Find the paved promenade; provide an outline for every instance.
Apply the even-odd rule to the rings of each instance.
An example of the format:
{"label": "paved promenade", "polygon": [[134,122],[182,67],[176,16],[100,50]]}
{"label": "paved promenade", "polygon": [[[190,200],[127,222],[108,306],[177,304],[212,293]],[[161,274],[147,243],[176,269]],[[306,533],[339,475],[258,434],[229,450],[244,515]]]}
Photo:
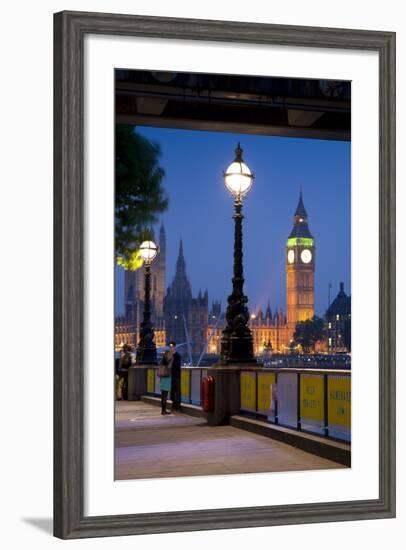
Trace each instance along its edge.
{"label": "paved promenade", "polygon": [[203,419],[180,413],[162,416],[159,407],[139,401],[136,402],[116,402],[116,479],[138,479],[186,476],[231,474],[343,468],[340,464],[321,458],[280,442],[230,426],[209,427]]}

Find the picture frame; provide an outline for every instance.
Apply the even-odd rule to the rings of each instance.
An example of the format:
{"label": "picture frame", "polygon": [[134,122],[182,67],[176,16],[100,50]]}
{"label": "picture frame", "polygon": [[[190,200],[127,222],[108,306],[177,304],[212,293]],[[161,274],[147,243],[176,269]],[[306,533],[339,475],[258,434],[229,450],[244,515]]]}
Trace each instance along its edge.
{"label": "picture frame", "polygon": [[[95,13],[61,12],[54,15],[54,338],[54,535],[62,539],[248,527],[395,517],[395,33],[378,31],[292,26]],[[102,516],[85,516],[83,504],[84,490],[84,403],[83,380],[84,345],[84,269],[84,224],[83,69],[83,41],[87,34],[112,35],[188,40],[234,42],[245,44],[280,45],[308,48],[332,48],[378,52],[379,57],[379,333],[379,499],[281,505]]]}

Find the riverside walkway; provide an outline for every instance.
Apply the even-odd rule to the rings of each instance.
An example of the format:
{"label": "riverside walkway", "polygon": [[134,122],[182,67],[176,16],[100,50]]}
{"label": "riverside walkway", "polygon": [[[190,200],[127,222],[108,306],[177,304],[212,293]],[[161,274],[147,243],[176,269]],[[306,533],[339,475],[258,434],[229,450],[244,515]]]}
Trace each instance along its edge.
{"label": "riverside walkway", "polygon": [[115,479],[119,480],[211,475],[332,469],[344,468],[343,465],[320,457],[267,437],[228,425],[211,427],[207,425],[204,419],[178,412],[162,417],[159,407],[142,401],[117,401],[115,419],[116,434],[115,441]]}

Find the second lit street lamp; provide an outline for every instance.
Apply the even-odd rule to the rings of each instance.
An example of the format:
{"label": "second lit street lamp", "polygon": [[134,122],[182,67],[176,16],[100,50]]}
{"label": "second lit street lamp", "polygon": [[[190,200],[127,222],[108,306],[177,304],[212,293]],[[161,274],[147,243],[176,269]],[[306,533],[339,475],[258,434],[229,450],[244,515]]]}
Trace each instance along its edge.
{"label": "second lit street lamp", "polygon": [[136,364],[157,364],[157,352],[154,340],[154,332],[151,320],[151,265],[155,258],[158,252],[157,245],[152,241],[144,241],[140,247],[140,254],[145,266],[145,284],[143,320],[140,325],[140,336],[138,346],[136,352]]}
{"label": "second lit street lamp", "polygon": [[234,217],[235,222],[234,243],[234,262],[232,283],[233,287],[232,292],[228,299],[228,305],[226,313],[226,326],[222,333],[221,344],[221,362],[229,364],[236,363],[255,363],[253,352],[253,340],[251,331],[248,326],[249,316],[247,305],[248,299],[244,294],[243,287],[244,283],[243,270],[243,250],[242,221],[244,217],[242,213],[242,201],[251,188],[254,179],[254,175],[243,161],[242,155],[243,151],[239,143],[235,151],[236,155],[235,159],[229,166],[224,174],[225,185],[234,198]]}

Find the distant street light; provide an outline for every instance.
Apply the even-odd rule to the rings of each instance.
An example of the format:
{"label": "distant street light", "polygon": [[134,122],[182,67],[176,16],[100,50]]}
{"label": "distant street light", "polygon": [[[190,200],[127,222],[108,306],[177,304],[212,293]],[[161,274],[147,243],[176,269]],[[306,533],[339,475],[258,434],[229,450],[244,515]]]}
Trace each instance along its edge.
{"label": "distant street light", "polygon": [[243,151],[239,143],[235,151],[236,155],[235,159],[229,166],[224,174],[225,185],[234,198],[234,217],[235,222],[234,245],[234,263],[232,284],[234,289],[228,299],[228,305],[226,315],[227,324],[222,333],[221,344],[221,363],[255,363],[253,352],[253,339],[248,324],[250,318],[247,306],[248,298],[244,295],[243,288],[244,281],[243,274],[243,250],[242,221],[244,217],[242,213],[242,200],[252,187],[254,175],[243,161],[242,155]]}
{"label": "distant street light", "polygon": [[153,325],[151,321],[151,302],[150,298],[151,290],[151,265],[155,258],[158,252],[157,245],[152,241],[144,241],[140,247],[140,254],[145,266],[145,280],[144,305],[143,320],[140,325],[140,338],[136,352],[136,364],[157,364],[157,354],[156,345],[154,341],[154,334]]}

